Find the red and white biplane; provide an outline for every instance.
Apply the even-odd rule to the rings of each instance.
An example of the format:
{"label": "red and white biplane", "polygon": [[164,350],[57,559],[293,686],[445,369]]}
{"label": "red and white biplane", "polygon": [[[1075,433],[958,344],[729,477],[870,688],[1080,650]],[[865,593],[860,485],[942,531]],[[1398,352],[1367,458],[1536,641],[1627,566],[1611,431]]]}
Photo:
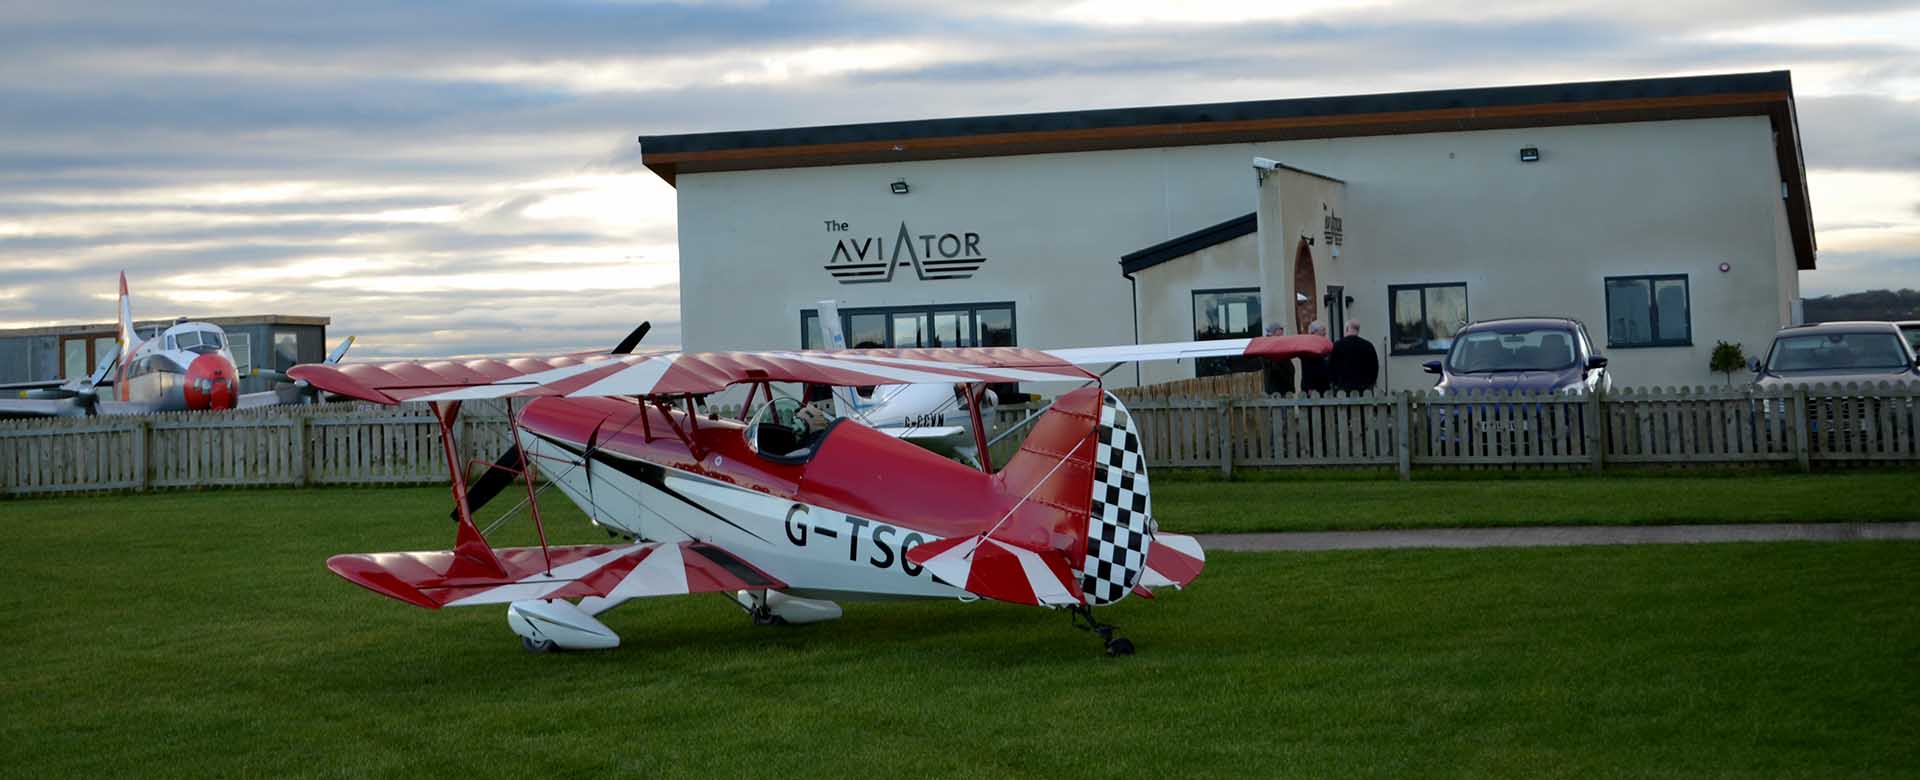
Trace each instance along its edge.
{"label": "red and white biplane", "polygon": [[[837,618],[839,601],[907,597],[996,600],[1070,610],[1080,626],[1099,632],[1110,654],[1128,654],[1133,646],[1094,618],[1091,609],[1163,586],[1183,587],[1201,572],[1205,555],[1194,538],[1160,531],[1153,519],[1148,473],[1135,420],[1083,365],[1230,355],[1288,358],[1329,353],[1331,342],[1313,335],[1062,350],[987,348],[564,355],[551,358],[297,366],[289,374],[325,392],[381,403],[425,402],[433,406],[451,467],[456,538],[453,550],[339,555],[327,561],[333,573],[377,593],[425,608],[506,603],[509,625],[529,650],[612,648],[620,639],[593,616],[633,598],[713,592],[730,593],[757,623],[802,623]],[[974,469],[844,417],[816,431],[791,423],[794,401],[774,396],[774,382],[838,386],[953,384],[976,400],[989,382],[1066,382],[1086,385],[1056,398],[1014,455],[997,471],[988,459],[977,402],[969,410],[982,467]],[[507,398],[515,444],[470,485],[456,459],[452,433],[463,401]],[[547,547],[537,505],[536,469],[607,531],[632,543]],[[474,523],[473,512],[519,478],[543,546],[494,549]],[[696,400],[736,385],[750,386],[740,421],[700,413]]]}

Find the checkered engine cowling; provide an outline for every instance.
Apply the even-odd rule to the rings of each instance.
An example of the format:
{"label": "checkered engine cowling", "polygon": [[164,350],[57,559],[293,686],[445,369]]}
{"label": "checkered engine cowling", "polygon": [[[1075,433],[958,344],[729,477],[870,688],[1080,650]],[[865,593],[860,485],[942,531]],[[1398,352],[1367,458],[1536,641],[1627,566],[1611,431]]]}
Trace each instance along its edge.
{"label": "checkered engine cowling", "polygon": [[1152,517],[1149,483],[1137,427],[1124,406],[1110,393],[1103,393],[1097,435],[1090,515],[1085,555],[1081,569],[1081,586],[1089,605],[1113,603],[1122,599],[1140,582],[1156,525]]}

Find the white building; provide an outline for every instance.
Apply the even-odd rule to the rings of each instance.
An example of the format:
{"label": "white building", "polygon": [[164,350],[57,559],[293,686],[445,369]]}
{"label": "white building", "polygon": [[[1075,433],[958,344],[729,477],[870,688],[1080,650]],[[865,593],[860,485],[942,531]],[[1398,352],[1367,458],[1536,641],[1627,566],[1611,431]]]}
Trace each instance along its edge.
{"label": "white building", "polygon": [[[838,299],[851,342],[907,346],[990,344],[1066,347],[1239,335],[1277,317],[1294,333],[1304,321],[1354,319],[1381,349],[1388,385],[1397,390],[1431,385],[1418,366],[1443,349],[1461,321],[1532,315],[1580,318],[1608,357],[1618,385],[1713,382],[1707,359],[1716,341],[1741,342],[1752,355],[1796,315],[1799,271],[1814,268],[1815,249],[1789,73],[1746,74],[1090,111],[640,138],[644,164],[678,189],[682,311],[686,347],[692,350],[818,346],[813,301]],[[1145,382],[1193,376],[1195,365],[1145,368]]]}

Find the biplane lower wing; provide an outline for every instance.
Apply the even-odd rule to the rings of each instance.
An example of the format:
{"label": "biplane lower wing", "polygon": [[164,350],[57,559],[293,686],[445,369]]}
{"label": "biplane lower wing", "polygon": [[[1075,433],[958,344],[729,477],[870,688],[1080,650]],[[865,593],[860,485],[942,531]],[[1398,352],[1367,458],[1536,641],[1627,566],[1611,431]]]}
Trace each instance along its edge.
{"label": "biplane lower wing", "polygon": [[494,551],[504,576],[475,576],[454,551],[405,552],[337,555],[327,561],[328,568],[349,582],[403,602],[431,609],[535,600],[601,598],[612,602],[642,597],[785,588],[785,584],[725,550],[704,542],[548,547],[503,548]]}

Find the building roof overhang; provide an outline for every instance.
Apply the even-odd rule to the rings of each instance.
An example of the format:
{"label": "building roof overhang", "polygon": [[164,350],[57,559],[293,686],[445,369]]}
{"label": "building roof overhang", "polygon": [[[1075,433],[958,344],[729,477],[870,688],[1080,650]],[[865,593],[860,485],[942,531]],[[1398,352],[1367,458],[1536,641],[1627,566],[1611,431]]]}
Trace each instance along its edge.
{"label": "building roof overhang", "polygon": [[1816,249],[1789,71],[1750,73],[1095,110],[640,137],[643,164],[672,185],[680,174],[1284,140],[1748,116],[1769,117],[1797,265],[1802,270],[1814,269]]}
{"label": "building roof overhang", "polygon": [[[223,317],[195,318],[189,317],[187,321],[210,323],[222,328],[257,325],[315,326],[324,328],[330,325],[330,317],[270,314]],[[89,335],[103,332],[112,333],[117,332],[118,324],[111,322],[74,324],[0,330],[0,338]],[[136,330],[154,327],[168,327],[178,322],[177,318],[135,321],[134,326]]]}
{"label": "building roof overhang", "polygon": [[1120,261],[1123,276],[1129,277],[1138,272],[1194,253],[1239,237],[1255,233],[1258,225],[1257,213],[1250,212],[1242,216],[1233,218],[1153,245],[1124,255]]}

